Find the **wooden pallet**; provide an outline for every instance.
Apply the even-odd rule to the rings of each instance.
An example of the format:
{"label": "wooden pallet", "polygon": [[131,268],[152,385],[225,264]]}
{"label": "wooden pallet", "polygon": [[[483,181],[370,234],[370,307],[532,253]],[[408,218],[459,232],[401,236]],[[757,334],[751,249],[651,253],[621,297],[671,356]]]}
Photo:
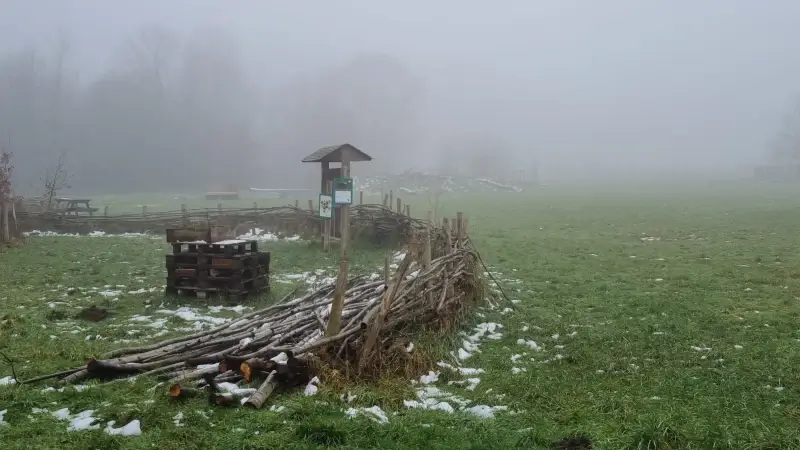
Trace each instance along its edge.
{"label": "wooden pallet", "polygon": [[219,282],[228,281],[233,282],[250,279],[260,276],[267,276],[268,272],[265,267],[256,265],[256,266],[242,268],[238,269],[206,267],[181,267],[167,268],[167,278],[175,280],[197,280],[197,284],[204,280],[221,281]]}
{"label": "wooden pallet", "polygon": [[170,254],[166,255],[166,265],[167,269],[176,268],[197,268],[204,267],[219,268],[240,269],[248,267],[264,266],[268,271],[271,257],[269,252],[258,252],[256,253],[246,253],[227,256],[221,255],[214,255],[195,253],[186,253]]}
{"label": "wooden pallet", "polygon": [[173,250],[173,254],[188,254],[211,255],[221,255],[230,256],[249,253],[258,253],[258,242],[254,240],[241,240],[235,239],[233,240],[221,241],[213,243],[189,242],[178,242],[172,244]]}
{"label": "wooden pallet", "polygon": [[270,287],[264,287],[257,290],[253,290],[240,292],[234,291],[220,291],[202,290],[182,289],[184,288],[172,289],[168,287],[165,290],[165,295],[169,296],[190,297],[201,299],[212,297],[227,298],[237,301],[242,301],[259,295],[268,291]]}
{"label": "wooden pallet", "polygon": [[165,290],[167,295],[172,295],[179,294],[183,291],[196,293],[201,292],[205,294],[226,295],[230,294],[234,295],[251,294],[262,292],[269,288],[269,280],[264,274],[247,279],[240,279],[234,280],[226,279],[222,280],[206,279],[183,279],[167,278],[167,286]]}

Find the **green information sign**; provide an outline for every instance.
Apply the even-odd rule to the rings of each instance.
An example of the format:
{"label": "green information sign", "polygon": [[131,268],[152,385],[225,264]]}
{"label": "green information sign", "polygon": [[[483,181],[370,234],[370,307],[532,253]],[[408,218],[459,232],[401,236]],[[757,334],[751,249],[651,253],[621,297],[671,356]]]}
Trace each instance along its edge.
{"label": "green information sign", "polygon": [[335,178],[333,182],[333,203],[336,205],[351,205],[353,201],[354,191],[354,184],[352,178]]}

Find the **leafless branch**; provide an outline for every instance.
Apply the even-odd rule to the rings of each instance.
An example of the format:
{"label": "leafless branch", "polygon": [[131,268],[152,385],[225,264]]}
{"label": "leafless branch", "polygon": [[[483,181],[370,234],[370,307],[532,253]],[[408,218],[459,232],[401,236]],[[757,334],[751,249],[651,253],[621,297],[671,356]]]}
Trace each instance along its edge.
{"label": "leafless branch", "polygon": [[53,200],[57,197],[59,191],[70,188],[68,181],[69,177],[65,167],[64,158],[64,152],[59,157],[56,165],[46,171],[42,179],[45,188],[44,197],[48,211],[52,206]]}

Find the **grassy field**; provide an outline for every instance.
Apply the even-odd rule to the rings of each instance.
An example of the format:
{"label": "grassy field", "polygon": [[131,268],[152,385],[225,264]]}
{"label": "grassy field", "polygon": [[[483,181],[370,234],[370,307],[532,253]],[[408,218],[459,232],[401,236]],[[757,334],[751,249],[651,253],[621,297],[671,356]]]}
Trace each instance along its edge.
{"label": "grassy field", "polygon": [[[283,448],[550,448],[552,441],[571,435],[587,435],[598,449],[800,449],[800,415],[799,238],[800,211],[793,191],[753,185],[733,191],[719,186],[676,190],[621,190],[562,192],[550,189],[531,194],[473,198],[463,196],[441,199],[448,216],[458,210],[468,213],[474,242],[513,300],[516,311],[482,309],[467,328],[489,322],[502,324],[501,339],[482,342],[480,351],[461,363],[464,367],[484,369],[479,375],[463,375],[441,368],[435,386],[474,405],[500,406],[489,419],[464,411],[448,412],[407,408],[402,401],[416,399],[416,388],[407,380],[386,380],[376,385],[353,386],[349,392],[357,397],[349,403],[323,381],[317,396],[275,396],[273,410],[213,409],[200,400],[177,404],[166,401],[164,385],[154,389],[155,380],[142,379],[45,392],[45,386],[0,386],[0,411],[7,410],[0,426],[0,445],[3,449],[174,448],[264,449]],[[156,311],[194,305],[205,318],[233,316],[235,311],[167,299],[162,296],[164,244],[159,238],[31,238],[24,246],[0,251],[0,350],[13,358],[20,379],[68,367],[111,348],[165,338],[195,325],[191,321]],[[264,303],[293,289],[298,274],[320,268],[333,275],[337,258],[301,241],[268,244],[273,253],[274,293]],[[66,431],[70,423],[50,414],[64,408],[73,414],[92,409],[100,430]],[[115,310],[113,318],[95,325],[71,318],[79,308],[94,304]],[[381,252],[361,247],[354,254],[356,271],[368,273],[378,269]],[[102,430],[110,419],[120,426],[135,418],[141,420],[141,437],[110,436]],[[387,413],[388,423],[378,423],[363,411],[350,419],[344,410],[377,406]],[[442,344],[442,359],[452,363],[446,351],[459,349],[461,340],[457,336]],[[412,210],[420,215],[430,206],[422,199],[412,201]],[[116,203],[131,208],[149,201],[117,198]],[[11,375],[10,367],[0,364],[0,378]],[[160,205],[181,204],[180,199],[165,198]]]}

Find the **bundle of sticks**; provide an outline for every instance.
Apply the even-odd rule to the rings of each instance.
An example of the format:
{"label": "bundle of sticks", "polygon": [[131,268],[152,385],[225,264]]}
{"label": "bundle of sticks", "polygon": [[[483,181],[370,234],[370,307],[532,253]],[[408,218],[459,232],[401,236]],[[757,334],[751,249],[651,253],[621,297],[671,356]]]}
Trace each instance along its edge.
{"label": "bundle of sticks", "polygon": [[340,332],[333,335],[325,335],[335,287],[331,284],[291,300],[294,292],[276,304],[242,315],[214,328],[148,345],[115,350],[80,367],[27,380],[22,383],[58,378],[60,383],[72,383],[91,378],[105,380],[134,376],[156,376],[175,384],[192,382],[208,385],[216,396],[220,390],[213,387],[222,382],[248,382],[261,375],[270,380],[270,385],[296,386],[305,382],[311,375],[309,360],[312,355],[331,364],[358,364],[362,369],[394,343],[393,339],[418,326],[436,326],[437,320],[446,320],[449,324],[462,311],[484,299],[482,272],[477,266],[477,253],[470,247],[453,245],[444,256],[430,260],[430,250],[407,251],[393,276],[354,277],[346,282]]}

